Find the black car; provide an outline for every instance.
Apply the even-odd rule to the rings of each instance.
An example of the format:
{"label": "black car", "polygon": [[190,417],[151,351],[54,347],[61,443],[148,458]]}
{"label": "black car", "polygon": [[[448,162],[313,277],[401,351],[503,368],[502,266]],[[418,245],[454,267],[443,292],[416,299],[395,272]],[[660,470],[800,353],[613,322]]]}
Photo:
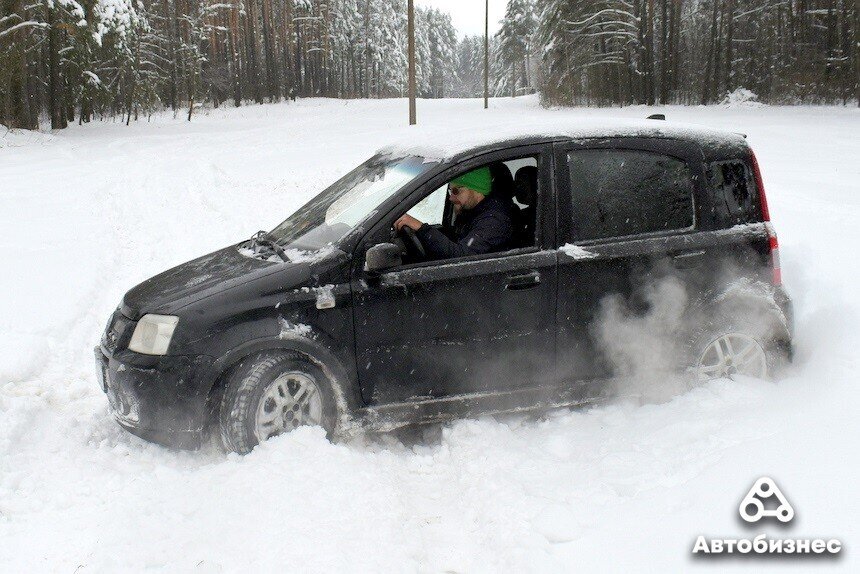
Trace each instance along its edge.
{"label": "black car", "polygon": [[[333,437],[360,429],[379,430],[476,414],[586,403],[612,394],[620,370],[601,344],[595,326],[608,298],[622,301],[631,315],[654,312],[644,287],[669,276],[684,288],[686,322],[677,328],[677,369],[693,383],[739,373],[767,379],[791,353],[791,304],[781,285],[778,247],[755,157],[742,135],[651,120],[545,129],[467,138],[444,152],[422,152],[420,146],[386,148],[340,179],[272,230],[161,273],[129,291],[111,318],[95,354],[99,378],[117,422],[134,434],[159,443],[195,448],[211,429],[229,449],[245,453],[267,438],[304,424],[321,425]],[[484,165],[492,172],[491,196],[510,204],[514,218],[510,250],[428,262],[416,233],[396,234],[392,224],[406,212],[449,235],[458,219],[445,187],[454,177]]]}

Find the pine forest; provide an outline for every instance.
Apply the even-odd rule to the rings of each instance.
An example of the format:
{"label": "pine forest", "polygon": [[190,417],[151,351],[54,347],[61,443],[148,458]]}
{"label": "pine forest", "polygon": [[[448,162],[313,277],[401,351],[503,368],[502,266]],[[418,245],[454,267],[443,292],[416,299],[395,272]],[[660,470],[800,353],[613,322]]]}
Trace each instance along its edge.
{"label": "pine forest", "polygon": [[[8,127],[61,129],[71,123],[109,117],[131,123],[157,110],[170,109],[191,119],[199,106],[237,106],[307,97],[358,98],[403,97],[407,90],[407,0],[0,0],[0,122]],[[488,39],[490,96],[515,96],[538,92],[545,105],[711,104],[743,91],[772,104],[860,104],[859,1],[855,0],[509,0],[497,32]],[[479,97],[484,93],[484,37],[459,35],[449,14],[435,8],[415,8],[416,90],[420,98]]]}

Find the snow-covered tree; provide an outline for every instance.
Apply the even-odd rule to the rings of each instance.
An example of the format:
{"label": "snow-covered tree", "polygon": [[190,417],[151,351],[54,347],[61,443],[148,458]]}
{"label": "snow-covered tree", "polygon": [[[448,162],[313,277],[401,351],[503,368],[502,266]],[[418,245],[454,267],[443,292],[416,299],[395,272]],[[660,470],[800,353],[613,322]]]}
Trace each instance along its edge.
{"label": "snow-covered tree", "polygon": [[529,73],[531,54],[533,47],[533,38],[537,25],[537,21],[534,15],[534,0],[510,0],[507,5],[505,16],[496,35],[497,47],[495,62],[496,74],[495,93],[508,93],[513,96],[517,95],[518,90],[527,89],[530,85]]}

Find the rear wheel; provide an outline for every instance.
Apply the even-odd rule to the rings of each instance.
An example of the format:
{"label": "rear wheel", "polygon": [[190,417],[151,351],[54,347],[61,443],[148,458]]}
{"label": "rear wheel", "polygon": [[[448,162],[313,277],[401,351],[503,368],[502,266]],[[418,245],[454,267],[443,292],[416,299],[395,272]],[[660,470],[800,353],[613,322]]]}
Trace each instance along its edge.
{"label": "rear wheel", "polygon": [[695,374],[698,382],[705,382],[717,378],[729,378],[737,374],[763,379],[767,379],[769,374],[768,357],[761,343],[750,335],[742,332],[728,332],[719,335],[706,345],[700,355],[695,367]]}
{"label": "rear wheel", "polygon": [[772,324],[757,326],[745,324],[741,321],[724,319],[713,322],[693,335],[687,356],[690,376],[690,385],[695,386],[715,379],[726,378],[732,379],[736,375],[752,377],[767,380],[774,380],[787,360],[785,345],[779,341],[786,340]]}
{"label": "rear wheel", "polygon": [[293,430],[301,426],[322,426],[329,435],[333,434],[336,418],[336,405],[330,381],[318,367],[300,355],[288,353],[267,353],[244,360],[232,373],[222,400],[219,415],[220,432],[223,444],[229,450],[243,454],[249,452],[258,444],[270,438]]}

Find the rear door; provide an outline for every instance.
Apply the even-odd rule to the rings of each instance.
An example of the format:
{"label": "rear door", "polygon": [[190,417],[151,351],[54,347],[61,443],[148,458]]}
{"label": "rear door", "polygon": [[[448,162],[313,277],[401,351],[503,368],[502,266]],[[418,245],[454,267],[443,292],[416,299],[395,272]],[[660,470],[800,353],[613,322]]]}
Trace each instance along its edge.
{"label": "rear door", "polygon": [[701,150],[695,145],[680,141],[621,138],[556,144],[556,169],[559,205],[559,290],[557,311],[559,376],[562,380],[582,386],[591,395],[606,391],[600,381],[612,375],[630,375],[647,352],[649,329],[671,328],[669,323],[688,298],[695,297],[694,278],[700,265],[705,265],[704,252],[696,244],[697,201],[703,179]]}

